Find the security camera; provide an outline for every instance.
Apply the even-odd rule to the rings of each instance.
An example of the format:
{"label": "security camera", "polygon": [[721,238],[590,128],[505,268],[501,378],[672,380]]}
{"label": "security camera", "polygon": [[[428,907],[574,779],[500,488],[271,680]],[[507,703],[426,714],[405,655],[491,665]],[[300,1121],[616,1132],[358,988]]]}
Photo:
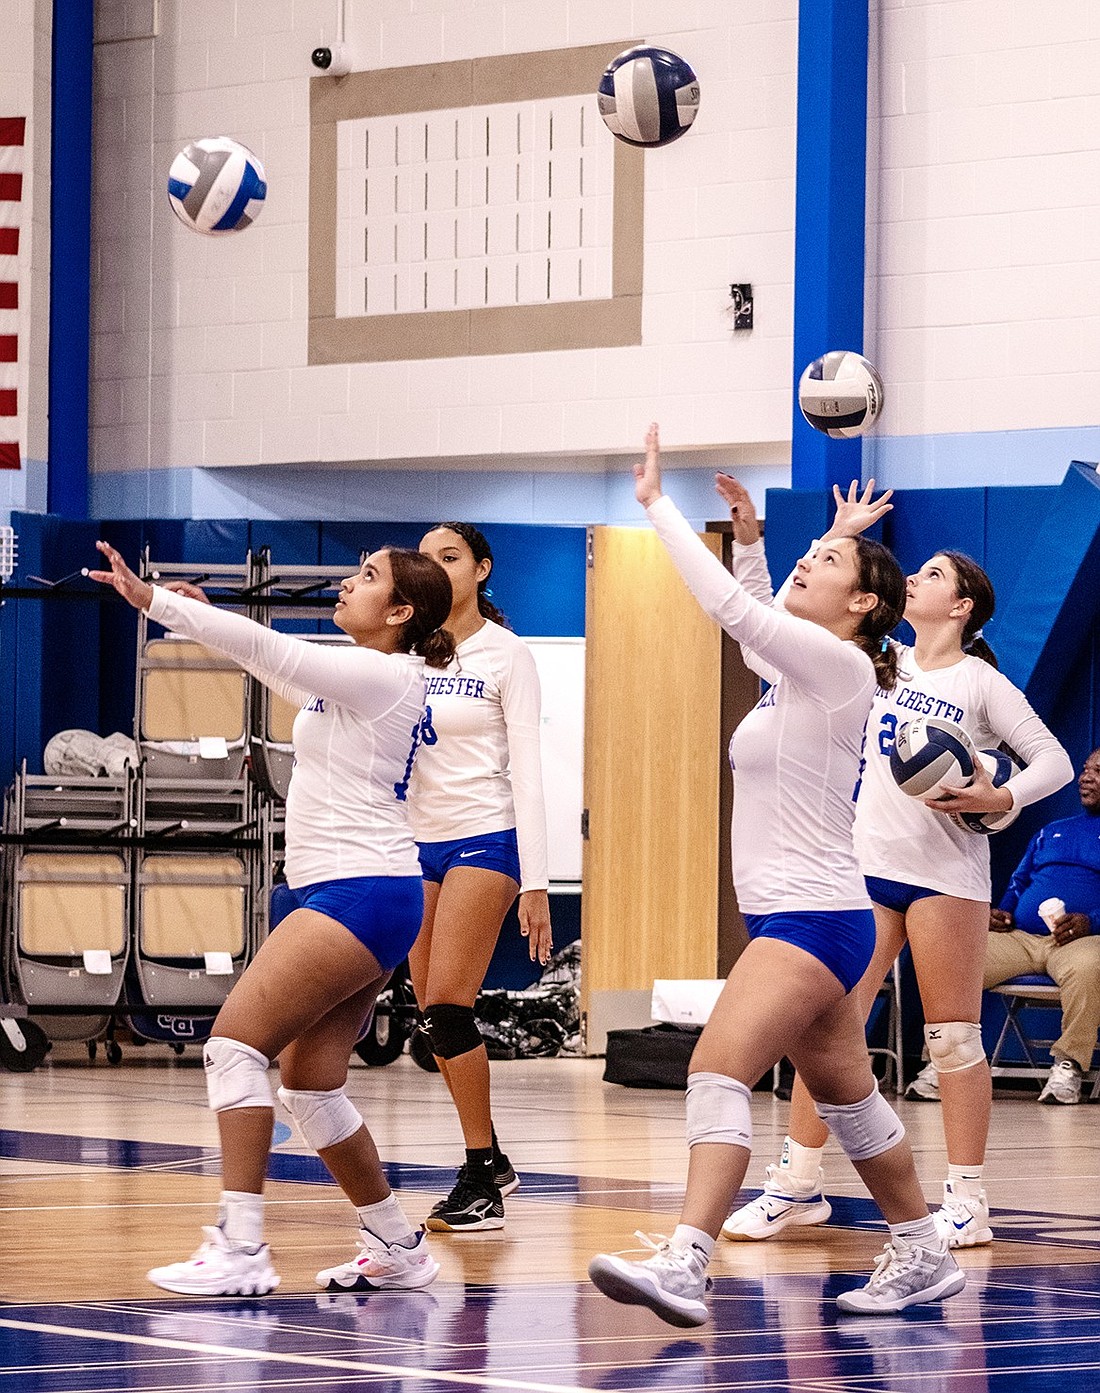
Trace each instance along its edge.
{"label": "security camera", "polygon": [[314,49],[310,55],[312,65],[323,74],[336,77],[348,74],[351,70],[351,55],[346,45],[337,44],[333,46],[320,46]]}

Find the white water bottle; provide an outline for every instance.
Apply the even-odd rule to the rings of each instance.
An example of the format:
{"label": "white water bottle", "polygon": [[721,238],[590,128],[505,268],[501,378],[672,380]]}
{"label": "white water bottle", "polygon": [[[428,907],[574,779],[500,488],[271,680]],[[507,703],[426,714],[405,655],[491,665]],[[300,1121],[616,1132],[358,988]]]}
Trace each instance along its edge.
{"label": "white water bottle", "polygon": [[1052,897],[1043,901],[1038,907],[1037,913],[1046,925],[1049,931],[1053,932],[1056,924],[1066,912],[1066,907],[1064,901],[1056,897]]}

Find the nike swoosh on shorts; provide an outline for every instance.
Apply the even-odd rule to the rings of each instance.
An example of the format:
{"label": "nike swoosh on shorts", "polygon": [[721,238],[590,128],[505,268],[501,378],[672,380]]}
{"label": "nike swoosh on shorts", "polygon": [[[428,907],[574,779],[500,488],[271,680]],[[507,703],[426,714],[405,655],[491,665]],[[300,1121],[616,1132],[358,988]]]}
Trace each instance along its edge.
{"label": "nike swoosh on shorts", "polygon": [[468,857],[484,854],[484,849],[474,849],[476,850],[459,853],[460,859],[464,859]]}

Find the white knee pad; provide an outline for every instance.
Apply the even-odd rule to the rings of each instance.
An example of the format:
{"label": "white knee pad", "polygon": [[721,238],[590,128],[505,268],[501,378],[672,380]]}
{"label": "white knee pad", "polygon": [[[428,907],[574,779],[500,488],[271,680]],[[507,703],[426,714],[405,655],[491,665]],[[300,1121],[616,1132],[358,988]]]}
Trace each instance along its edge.
{"label": "white knee pad", "polygon": [[363,1119],[342,1088],[328,1091],[307,1091],[293,1090],[279,1087],[278,1097],[296,1124],[303,1139],[313,1151],[320,1152],[352,1136],[363,1124]]}
{"label": "white knee pad", "polygon": [[269,1060],[258,1051],[238,1041],[225,1037],[211,1037],[205,1044],[203,1054],[209,1105],[214,1112],[239,1108],[252,1107],[271,1108],[274,1104],[273,1094],[267,1075]]}
{"label": "white knee pad", "polygon": [[752,1132],[750,1109],[750,1090],[740,1081],[719,1073],[697,1072],[688,1076],[686,1100],[686,1129],[689,1148],[700,1143],[717,1143],[741,1146],[751,1150]]}
{"label": "white knee pad", "polygon": [[840,1105],[815,1102],[816,1113],[826,1124],[848,1157],[853,1161],[867,1160],[884,1153],[899,1144],[906,1134],[899,1117],[881,1095],[876,1087],[868,1097],[854,1104]]}
{"label": "white knee pad", "polygon": [[924,1032],[931,1062],[939,1073],[959,1072],[981,1064],[986,1058],[982,1043],[980,1025],[967,1022],[950,1022],[925,1025]]}

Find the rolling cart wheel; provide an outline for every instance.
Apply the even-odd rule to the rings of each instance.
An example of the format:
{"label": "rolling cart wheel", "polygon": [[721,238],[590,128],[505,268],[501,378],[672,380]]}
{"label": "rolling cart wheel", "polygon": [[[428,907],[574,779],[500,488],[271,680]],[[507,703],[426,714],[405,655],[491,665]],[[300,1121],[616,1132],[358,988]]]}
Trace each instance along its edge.
{"label": "rolling cart wheel", "polygon": [[89,1040],[86,1044],[87,1053],[90,1062],[94,1062],[97,1056],[98,1050],[97,1042],[94,1040]]}
{"label": "rolling cart wheel", "polygon": [[44,1031],[35,1023],[25,1019],[5,1018],[0,1021],[0,1065],[10,1072],[32,1072],[42,1061],[50,1048],[50,1042]]}
{"label": "rolling cart wheel", "polygon": [[185,1049],[184,1045],[179,1042],[171,1042],[170,1048],[176,1057],[183,1056]]}
{"label": "rolling cart wheel", "polygon": [[116,1040],[108,1040],[105,1044],[105,1055],[108,1063],[113,1066],[119,1065],[122,1060],[122,1050]]}
{"label": "rolling cart wheel", "polygon": [[365,1034],[355,1045],[355,1053],[367,1066],[382,1067],[394,1062],[402,1053],[408,1034],[406,1029],[384,1004],[382,1009],[376,1012]]}

